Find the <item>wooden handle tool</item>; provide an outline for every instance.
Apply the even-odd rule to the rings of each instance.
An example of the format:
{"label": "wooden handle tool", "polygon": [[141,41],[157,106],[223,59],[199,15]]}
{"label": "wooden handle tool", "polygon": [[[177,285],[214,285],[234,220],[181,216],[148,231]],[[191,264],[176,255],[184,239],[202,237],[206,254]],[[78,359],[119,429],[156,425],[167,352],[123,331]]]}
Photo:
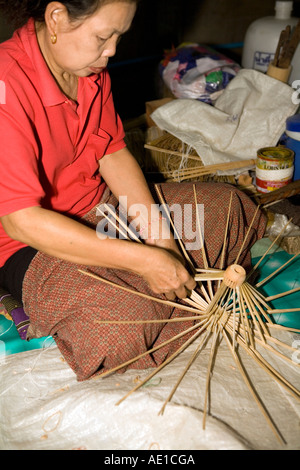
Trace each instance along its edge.
{"label": "wooden handle tool", "polygon": [[293,58],[298,45],[300,41],[300,19],[297,25],[294,29],[292,34],[290,38],[286,43],[283,48],[281,56],[279,58],[278,63],[278,67],[281,68],[286,68],[290,67]]}

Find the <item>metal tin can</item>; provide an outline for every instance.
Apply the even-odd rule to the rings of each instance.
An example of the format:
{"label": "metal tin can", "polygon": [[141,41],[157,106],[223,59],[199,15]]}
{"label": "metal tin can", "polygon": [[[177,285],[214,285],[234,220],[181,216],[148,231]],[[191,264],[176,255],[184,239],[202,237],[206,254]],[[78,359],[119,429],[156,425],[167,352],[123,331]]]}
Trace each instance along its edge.
{"label": "metal tin can", "polygon": [[288,184],[292,181],[294,169],[294,152],[288,148],[282,147],[267,147],[258,150],[256,162],[256,186],[258,191],[263,192],[269,192],[280,188]]}

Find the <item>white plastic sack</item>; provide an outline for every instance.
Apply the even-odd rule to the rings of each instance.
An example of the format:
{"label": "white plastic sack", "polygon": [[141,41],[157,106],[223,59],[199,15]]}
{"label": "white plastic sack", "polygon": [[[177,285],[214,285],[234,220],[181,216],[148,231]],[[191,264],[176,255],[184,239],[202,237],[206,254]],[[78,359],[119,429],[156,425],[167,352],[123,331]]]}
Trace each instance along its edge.
{"label": "white plastic sack", "polygon": [[[149,370],[129,370],[123,374],[114,374],[103,379],[99,378],[77,383],[75,375],[63,359],[57,347],[47,347],[41,350],[25,352],[0,359],[0,450],[74,450],[78,449],[95,450],[197,450],[300,449],[299,417],[300,413],[299,403],[257,366],[249,356],[240,351],[243,364],[263,401],[287,443],[282,446],[273,434],[244,383],[226,344],[223,340],[219,347],[211,379],[209,407],[205,430],[202,429],[203,405],[208,362],[210,355],[210,341],[201,353],[185,377],[162,416],[158,414],[162,406],[196,348],[196,344],[192,345],[159,373],[147,384],[116,407],[118,401],[141,380],[148,376]],[[271,364],[294,385],[299,388],[298,354],[293,365],[276,356],[271,358]],[[289,345],[298,340],[298,335],[287,334],[279,337]]]}
{"label": "white plastic sack", "polygon": [[275,146],[285,129],[286,119],[297,111],[298,104],[293,103],[292,98],[294,91],[290,86],[257,71],[244,69],[238,72],[221,95],[216,101],[215,107],[199,101],[183,99],[175,100],[157,109],[151,116],[156,125],[161,129],[167,131],[195,149],[199,155],[204,165],[208,165],[242,160],[255,159],[257,155],[257,150],[263,147]]}

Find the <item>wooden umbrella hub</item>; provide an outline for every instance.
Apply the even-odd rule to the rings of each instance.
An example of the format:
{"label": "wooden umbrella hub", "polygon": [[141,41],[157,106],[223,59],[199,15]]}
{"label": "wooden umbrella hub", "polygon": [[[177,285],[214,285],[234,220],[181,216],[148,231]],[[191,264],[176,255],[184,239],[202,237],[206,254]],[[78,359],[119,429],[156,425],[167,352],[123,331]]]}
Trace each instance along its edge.
{"label": "wooden umbrella hub", "polygon": [[241,266],[237,264],[233,264],[228,267],[225,271],[223,281],[227,287],[233,288],[240,287],[245,281],[246,277],[246,273],[245,269]]}

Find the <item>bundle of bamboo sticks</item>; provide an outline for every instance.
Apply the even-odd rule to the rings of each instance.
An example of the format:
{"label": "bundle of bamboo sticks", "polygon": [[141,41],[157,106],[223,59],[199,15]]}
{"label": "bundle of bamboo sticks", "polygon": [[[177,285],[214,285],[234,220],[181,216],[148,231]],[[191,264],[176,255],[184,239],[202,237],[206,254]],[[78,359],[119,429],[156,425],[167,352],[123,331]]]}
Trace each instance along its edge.
{"label": "bundle of bamboo sticks", "polygon": [[165,132],[160,136],[148,143],[144,145],[145,148],[152,151],[153,160],[151,171],[151,162],[146,166],[148,174],[158,173],[162,175],[166,180],[179,182],[187,180],[199,180],[209,175],[216,175],[219,171],[238,170],[242,168],[255,168],[255,159],[240,160],[208,165],[204,165],[200,157],[195,150],[174,136]]}
{"label": "bundle of bamboo sticks", "polygon": [[[258,350],[256,345],[298,367],[292,360],[290,355],[296,349],[272,336],[272,330],[300,332],[300,330],[290,328],[274,323],[272,314],[287,311],[272,308],[270,303],[273,299],[286,296],[300,290],[300,287],[266,298],[258,289],[295,259],[298,253],[280,268],[252,287],[251,282],[253,275],[284,231],[285,226],[270,246],[252,269],[249,274],[240,276],[238,283],[232,276],[232,271],[242,273],[243,268],[238,265],[238,261],[250,232],[260,206],[258,206],[233,266],[225,269],[225,250],[232,199],[231,194],[225,231],[220,269],[213,269],[208,266],[204,243],[202,243],[202,255],[204,268],[199,268],[193,264],[190,257],[177,233],[171,217],[170,222],[185,257],[197,283],[197,288],[185,300],[184,304],[150,296],[125,287],[119,286],[88,271],[79,271],[85,275],[90,276],[102,282],[112,285],[117,289],[122,289],[134,295],[140,296],[178,308],[191,315],[161,320],[111,321],[103,321],[99,323],[109,323],[126,324],[135,323],[182,322],[193,321],[193,325],[171,339],[100,375],[102,378],[135,362],[143,356],[150,354],[187,334],[188,338],[176,351],[124,396],[117,404],[123,401],[147,382],[193,343],[197,345],[189,360],[159,412],[163,413],[166,406],[173,396],[187,372],[209,340],[211,340],[209,362],[207,370],[203,409],[203,429],[205,425],[208,408],[209,391],[214,361],[221,338],[225,341],[242,378],[261,412],[277,439],[284,444],[284,439],[259,396],[254,386],[250,381],[239,356],[239,348],[243,349],[259,367],[263,369],[272,379],[283,387],[296,399],[300,400],[300,391],[272,366]],[[127,234],[127,238],[142,243],[111,210],[114,220],[103,212],[109,223],[117,224]],[[162,206],[167,207],[157,184],[156,190]],[[279,346],[290,354],[284,354],[273,345]],[[197,226],[201,237],[200,221],[197,217]],[[194,197],[197,204],[196,188],[194,184]],[[212,288],[213,282],[217,283],[217,289]],[[300,311],[299,307],[291,311]]]}

